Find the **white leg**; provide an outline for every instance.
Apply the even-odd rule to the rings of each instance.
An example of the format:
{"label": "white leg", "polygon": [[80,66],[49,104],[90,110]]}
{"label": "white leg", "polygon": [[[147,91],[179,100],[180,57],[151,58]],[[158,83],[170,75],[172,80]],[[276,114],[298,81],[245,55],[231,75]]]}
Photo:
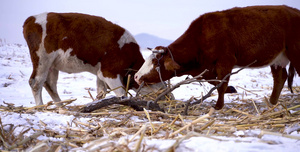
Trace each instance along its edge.
{"label": "white leg", "polygon": [[38,72],[36,73],[38,74],[33,77],[34,74],[32,74],[31,79],[30,77],[29,83],[31,87],[32,91],[36,104],[37,105],[43,105],[42,96],[42,88],[45,82],[47,77],[48,71],[45,71],[42,75],[41,73],[43,72]]}
{"label": "white leg", "polygon": [[100,80],[98,76],[97,77],[97,94],[96,99],[99,100],[105,98],[105,97],[107,93],[107,89],[108,89],[107,85],[104,81]]}
{"label": "white leg", "polygon": [[[103,81],[108,85],[111,90],[114,90],[114,94],[115,92],[116,96],[120,96],[118,97],[125,95],[125,92],[123,84],[121,80],[121,79],[120,75],[117,75],[117,78],[110,78],[104,77],[101,71],[99,70],[97,73],[98,78]],[[116,89],[117,88],[119,89]]]}
{"label": "white leg", "polygon": [[107,91],[107,86],[105,82],[99,79],[98,75],[97,78],[97,94],[98,94],[102,92],[102,93],[106,93]]}
{"label": "white leg", "polygon": [[42,85],[38,83],[38,84],[36,83],[34,79],[30,79],[29,82],[31,87],[32,93],[33,94],[36,105],[43,105],[42,96]]}
{"label": "white leg", "polygon": [[47,80],[46,81],[44,85],[45,88],[51,97],[54,102],[56,102],[61,101],[61,100],[58,94],[57,89],[57,83],[59,71],[55,69],[51,69],[48,74]]}
{"label": "white leg", "polygon": [[[46,54],[44,48],[42,48],[36,53],[39,54],[43,54],[39,56],[39,61],[38,66],[33,68],[33,71],[29,81],[36,104],[37,105],[41,105],[43,104],[42,97],[42,88],[47,80],[50,67],[51,67],[55,58],[54,56],[50,54]],[[48,84],[48,89],[50,89],[52,84]],[[56,91],[56,85],[55,83],[55,87],[54,91]],[[52,77],[54,76],[50,76],[48,77]],[[58,100],[57,97],[56,100]]]}

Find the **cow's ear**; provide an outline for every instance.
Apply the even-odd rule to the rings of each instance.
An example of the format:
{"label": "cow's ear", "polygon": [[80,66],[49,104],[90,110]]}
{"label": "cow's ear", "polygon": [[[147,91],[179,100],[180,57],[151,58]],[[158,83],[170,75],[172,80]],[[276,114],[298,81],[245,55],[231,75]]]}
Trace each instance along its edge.
{"label": "cow's ear", "polygon": [[180,65],[170,58],[167,58],[164,63],[165,69],[171,71],[178,70],[180,67]]}

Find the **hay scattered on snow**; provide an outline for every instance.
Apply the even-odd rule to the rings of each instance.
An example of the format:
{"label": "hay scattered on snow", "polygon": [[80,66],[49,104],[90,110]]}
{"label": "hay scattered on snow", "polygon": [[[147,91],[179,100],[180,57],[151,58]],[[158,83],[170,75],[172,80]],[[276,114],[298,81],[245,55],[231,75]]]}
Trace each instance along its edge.
{"label": "hay scattered on snow", "polygon": [[[0,123],[1,146],[8,151],[13,150],[50,151],[82,150],[89,151],[99,150],[112,151],[151,151],[157,148],[146,146],[142,139],[176,139],[176,143],[167,150],[170,151],[175,148],[183,141],[192,137],[206,137],[211,139],[224,141],[217,136],[238,137],[247,137],[254,136],[246,134],[240,135],[234,134],[238,131],[243,131],[251,129],[261,129],[261,133],[258,137],[268,134],[300,140],[299,136],[288,135],[294,131],[300,131],[300,96],[289,94],[280,96],[279,103],[272,108],[267,105],[268,101],[264,102],[257,102],[253,99],[248,100],[238,99],[230,103],[226,103],[224,108],[210,116],[199,119],[199,117],[208,113],[213,103],[204,102],[200,104],[189,107],[189,116],[180,115],[184,112],[185,101],[172,100],[158,101],[162,108],[163,106],[166,113],[154,111],[135,111],[126,106],[118,105],[114,105],[89,113],[78,113],[82,106],[69,106],[75,99],[61,101],[62,106],[55,106],[53,102],[50,102],[45,105],[32,107],[16,107],[12,104],[6,102],[6,106],[0,106],[0,110],[22,114],[32,114],[36,112],[52,112],[64,115],[74,115],[75,119],[59,133],[46,126],[49,124],[40,121],[40,125],[48,129],[39,129],[29,128],[23,131],[18,135],[14,134],[15,127],[21,127],[10,124],[4,124]],[[39,141],[37,138],[42,135],[61,139],[56,141],[47,140]],[[23,134],[32,129],[35,133],[28,137]],[[82,117],[91,119],[88,123],[79,121]],[[299,94],[300,88],[295,86],[294,90]],[[111,118],[100,122],[99,118]],[[131,117],[138,117],[141,121],[137,121]]]}

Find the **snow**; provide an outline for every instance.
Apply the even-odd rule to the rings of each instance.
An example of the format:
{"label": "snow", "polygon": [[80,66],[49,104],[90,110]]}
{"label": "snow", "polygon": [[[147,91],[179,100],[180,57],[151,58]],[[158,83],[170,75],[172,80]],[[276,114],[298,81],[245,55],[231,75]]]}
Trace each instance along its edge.
{"label": "snow", "polygon": [[[297,151],[300,147],[300,141],[279,136],[269,135],[264,135],[259,139],[260,130],[242,130],[234,132],[235,137],[226,137],[222,136],[214,137],[209,137],[202,135],[192,136],[179,144],[175,151],[220,151],[224,152],[245,151]],[[11,103],[15,106],[31,107],[36,105],[35,104],[28,82],[32,69],[29,53],[27,46],[12,44],[0,44],[0,105],[7,106],[5,103]],[[239,99],[252,99],[256,102],[261,102],[264,98],[270,96],[272,85],[272,76],[270,72],[270,68],[267,67],[259,69],[246,69],[231,77],[230,85],[234,86],[237,89],[238,93],[231,95],[225,95],[225,104]],[[2,124],[12,124],[16,126],[25,126],[36,129],[50,128],[59,132],[63,133],[66,127],[74,121],[75,117],[71,115],[67,115],[50,112],[39,112],[23,114],[11,112],[0,111]],[[96,77],[89,73],[69,74],[60,72],[58,83],[58,91],[61,99],[78,98],[72,105],[81,105],[86,104],[92,101],[88,93],[88,89],[94,97],[96,94]],[[174,91],[175,98],[181,100],[188,100],[191,96],[200,97],[199,91],[206,93],[212,86],[204,82],[201,87],[198,82],[188,85],[184,85]],[[177,141],[174,139],[146,139],[142,141],[150,147],[153,146],[160,150],[166,150]],[[295,130],[299,129],[299,123],[298,125],[287,128],[287,132],[291,132],[291,135],[300,136]],[[44,104],[52,100],[45,90],[43,91],[43,98]],[[186,76],[172,78],[170,83],[176,83],[186,78]],[[146,122],[148,121],[135,116],[129,117],[136,122]],[[37,139],[42,140],[48,139],[53,141],[61,139],[41,136]],[[293,86],[300,86],[300,77],[295,77]],[[209,102],[217,99],[217,93],[213,93],[215,94],[205,102]],[[17,127],[14,133],[17,134],[25,129],[22,127]],[[82,122],[88,122],[91,118],[83,118],[77,118]],[[288,89],[285,87],[281,94],[290,94]],[[35,132],[31,129],[24,135],[29,136]],[[150,51],[143,51],[144,56],[148,56]],[[108,119],[106,118],[100,118],[100,123]],[[48,126],[43,126],[41,122],[46,123]],[[109,96],[114,95],[112,92]],[[88,147],[88,144],[83,145]]]}

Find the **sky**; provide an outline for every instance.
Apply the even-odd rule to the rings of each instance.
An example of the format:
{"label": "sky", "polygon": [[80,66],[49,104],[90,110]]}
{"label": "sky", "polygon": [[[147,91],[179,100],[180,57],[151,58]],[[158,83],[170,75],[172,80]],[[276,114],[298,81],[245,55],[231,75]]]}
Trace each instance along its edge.
{"label": "sky", "polygon": [[125,28],[134,35],[141,33],[146,33],[161,37],[166,39],[173,40],[177,38],[187,29],[191,22],[202,14],[209,12],[224,10],[234,7],[241,7],[257,5],[286,5],[300,9],[300,0],[146,0],[68,0],[0,0],[0,39],[4,40],[5,38],[6,43],[17,43],[26,44],[22,34],[22,26],[27,17],[45,12],[75,12],[88,14],[92,15],[101,16]]}

